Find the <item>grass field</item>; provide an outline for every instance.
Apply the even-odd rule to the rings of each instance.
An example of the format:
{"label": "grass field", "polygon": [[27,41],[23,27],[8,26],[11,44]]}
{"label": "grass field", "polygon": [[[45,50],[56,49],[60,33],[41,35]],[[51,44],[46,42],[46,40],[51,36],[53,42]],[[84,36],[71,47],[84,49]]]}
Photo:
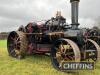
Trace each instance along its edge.
{"label": "grass field", "polygon": [[50,57],[44,55],[40,55],[26,56],[26,58],[21,60],[16,59],[9,56],[7,52],[6,44],[6,40],[0,40],[0,75],[100,75],[100,62],[98,62],[97,61],[95,70],[93,70],[79,71],[70,73],[58,71],[53,68],[51,64]]}

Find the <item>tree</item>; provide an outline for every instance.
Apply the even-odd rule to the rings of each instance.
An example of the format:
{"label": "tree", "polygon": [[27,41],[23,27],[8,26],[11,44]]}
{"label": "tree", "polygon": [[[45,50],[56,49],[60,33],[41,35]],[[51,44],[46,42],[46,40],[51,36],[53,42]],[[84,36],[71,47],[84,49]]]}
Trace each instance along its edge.
{"label": "tree", "polygon": [[99,27],[100,29],[100,16],[94,21],[96,21],[95,26]]}

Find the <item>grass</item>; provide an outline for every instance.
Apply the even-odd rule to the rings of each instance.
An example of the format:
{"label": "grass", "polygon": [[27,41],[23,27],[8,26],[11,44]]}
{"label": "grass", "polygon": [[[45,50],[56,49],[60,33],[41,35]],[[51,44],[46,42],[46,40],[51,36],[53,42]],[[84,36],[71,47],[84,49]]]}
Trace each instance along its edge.
{"label": "grass", "polygon": [[96,64],[96,68],[93,70],[79,71],[71,73],[63,72],[55,70],[52,65],[50,59],[50,57],[44,55],[40,55],[26,56],[26,58],[21,60],[18,60],[9,56],[7,52],[6,44],[6,40],[0,40],[0,75],[100,75],[100,62],[97,62]]}
{"label": "grass", "polygon": [[0,48],[6,48],[6,42],[8,41],[4,40],[0,40]]}

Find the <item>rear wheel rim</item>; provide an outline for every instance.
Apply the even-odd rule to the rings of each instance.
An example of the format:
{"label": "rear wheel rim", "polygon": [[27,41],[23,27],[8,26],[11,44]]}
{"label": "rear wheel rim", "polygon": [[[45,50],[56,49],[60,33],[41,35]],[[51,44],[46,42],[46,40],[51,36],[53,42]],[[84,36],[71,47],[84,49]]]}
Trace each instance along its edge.
{"label": "rear wheel rim", "polygon": [[7,44],[9,55],[16,58],[21,58],[21,53],[20,49],[21,43],[19,35],[15,32],[13,32],[9,34]]}
{"label": "rear wheel rim", "polygon": [[[68,39],[60,39],[60,40],[58,40],[59,42],[57,42],[54,45],[51,51],[52,64],[53,63],[53,65],[56,69],[61,69],[61,67],[63,62],[73,62],[74,61],[74,62],[79,62],[80,61],[80,52],[78,46],[72,41]],[[77,49],[75,52],[75,48]],[[71,44],[72,43],[72,44]],[[72,46],[73,45],[73,46]],[[75,47],[74,46],[75,46]],[[74,48],[73,48],[74,47]]]}

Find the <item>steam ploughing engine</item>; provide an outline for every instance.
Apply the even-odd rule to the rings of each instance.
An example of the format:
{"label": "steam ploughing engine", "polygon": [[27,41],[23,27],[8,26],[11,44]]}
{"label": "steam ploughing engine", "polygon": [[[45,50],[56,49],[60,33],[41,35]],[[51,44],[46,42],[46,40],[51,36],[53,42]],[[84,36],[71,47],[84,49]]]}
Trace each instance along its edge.
{"label": "steam ploughing engine", "polygon": [[7,47],[9,55],[16,58],[20,59],[24,57],[26,55],[35,54],[33,53],[41,54],[50,53],[51,57],[51,60],[54,67],[58,69],[61,69],[61,65],[63,61],[73,62],[72,61],[76,62],[85,61],[83,60],[88,60],[93,59],[91,60],[96,61],[100,59],[100,43],[99,32],[97,30],[89,29],[83,30],[78,28],[79,25],[78,20],[78,8],[79,0],[70,0],[71,4],[71,8],[72,14],[71,18],[72,20],[72,24],[67,26],[66,19],[62,16],[60,11],[57,12],[56,17],[52,17],[52,18],[44,22],[34,22],[30,23],[26,26],[25,27],[21,26],[18,30],[19,31],[13,31],[9,33],[7,41]]}

